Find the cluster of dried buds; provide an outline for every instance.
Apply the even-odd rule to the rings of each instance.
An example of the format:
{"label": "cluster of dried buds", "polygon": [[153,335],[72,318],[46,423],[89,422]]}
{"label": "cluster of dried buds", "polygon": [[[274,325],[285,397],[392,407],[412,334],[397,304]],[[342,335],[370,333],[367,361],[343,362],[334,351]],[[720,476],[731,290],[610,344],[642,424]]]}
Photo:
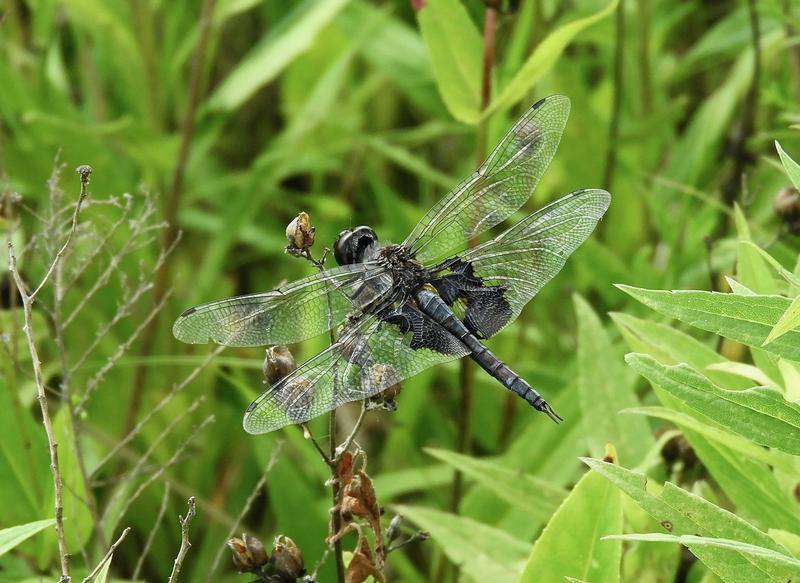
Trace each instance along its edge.
{"label": "cluster of dried buds", "polygon": [[[347,450],[340,456],[336,469],[334,479],[340,486],[337,502],[330,512],[338,512],[341,518],[341,526],[340,531],[329,536],[328,542],[332,543],[354,529],[358,534],[357,545],[347,569],[346,578],[347,583],[362,583],[370,577],[380,583],[384,581],[383,569],[385,564],[386,550],[380,525],[381,511],[371,478],[365,473],[366,455],[360,451],[354,455]],[[372,529],[374,536],[374,553],[364,532],[362,522]],[[356,469],[356,462],[361,466]]]}
{"label": "cluster of dried buds", "polygon": [[311,227],[309,215],[305,212],[300,212],[289,224],[286,229],[286,236],[288,244],[285,250],[288,253],[297,256],[306,256],[309,249],[313,246],[315,239],[315,228]]}
{"label": "cluster of dried buds", "polygon": [[289,537],[282,535],[277,536],[273,543],[271,557],[259,539],[243,533],[241,538],[233,537],[226,543],[232,552],[233,562],[240,573],[250,573],[256,575],[259,581],[267,583],[295,583],[301,576],[304,583],[310,583],[314,580],[305,575],[304,561],[302,554],[297,546]]}

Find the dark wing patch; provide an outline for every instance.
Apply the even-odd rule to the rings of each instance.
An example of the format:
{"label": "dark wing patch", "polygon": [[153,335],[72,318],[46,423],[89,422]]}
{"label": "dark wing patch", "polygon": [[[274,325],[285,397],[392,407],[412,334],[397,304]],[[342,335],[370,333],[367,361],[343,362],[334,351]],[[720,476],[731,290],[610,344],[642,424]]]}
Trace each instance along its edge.
{"label": "dark wing patch", "polygon": [[457,259],[449,263],[449,272],[431,282],[444,301],[451,307],[459,306],[463,311],[462,319],[467,328],[478,338],[489,338],[506,325],[512,316],[512,310],[505,297],[506,287],[486,285],[484,281],[474,273],[473,266],[468,262]]}
{"label": "dark wing patch", "polygon": [[439,324],[431,320],[416,307],[406,301],[398,308],[382,314],[381,318],[384,322],[398,326],[402,334],[411,334],[410,347],[416,350],[426,348],[442,354],[463,354],[464,345],[454,336]]}

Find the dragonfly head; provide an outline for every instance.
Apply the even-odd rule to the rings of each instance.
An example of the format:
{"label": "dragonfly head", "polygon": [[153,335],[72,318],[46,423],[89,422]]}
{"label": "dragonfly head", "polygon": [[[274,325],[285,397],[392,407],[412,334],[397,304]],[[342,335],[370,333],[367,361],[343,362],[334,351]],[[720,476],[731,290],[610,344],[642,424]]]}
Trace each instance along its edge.
{"label": "dragonfly head", "polygon": [[334,255],[336,260],[339,265],[345,265],[361,263],[370,258],[377,242],[377,236],[373,229],[367,226],[360,226],[352,229],[348,229],[341,232],[338,236],[334,244]]}

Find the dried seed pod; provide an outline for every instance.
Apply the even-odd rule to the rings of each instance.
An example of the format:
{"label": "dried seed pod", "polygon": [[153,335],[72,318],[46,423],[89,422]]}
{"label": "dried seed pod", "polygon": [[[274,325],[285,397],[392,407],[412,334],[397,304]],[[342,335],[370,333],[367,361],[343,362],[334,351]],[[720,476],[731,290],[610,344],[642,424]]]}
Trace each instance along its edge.
{"label": "dried seed pod", "polygon": [[265,382],[271,385],[276,383],[288,375],[296,369],[296,363],[294,357],[287,347],[283,346],[274,346],[266,349],[266,354],[262,369],[264,376]]}
{"label": "dried seed pod", "polygon": [[309,215],[305,212],[300,212],[289,224],[286,229],[286,235],[288,243],[287,251],[296,250],[305,250],[313,246],[315,238],[315,228],[311,227]]}
{"label": "dried seed pod", "polygon": [[233,563],[240,572],[246,572],[258,570],[268,562],[269,558],[265,549],[260,540],[256,538],[243,533],[241,538],[234,537],[227,541],[227,545],[232,551]]}
{"label": "dried seed pod", "polygon": [[278,576],[293,581],[305,574],[304,563],[302,553],[293,540],[284,535],[279,535],[274,540],[272,552],[272,566]]}
{"label": "dried seed pod", "polygon": [[400,526],[403,520],[401,515],[395,515],[391,520],[389,525],[386,529],[385,536],[387,543],[393,542],[400,534]]}

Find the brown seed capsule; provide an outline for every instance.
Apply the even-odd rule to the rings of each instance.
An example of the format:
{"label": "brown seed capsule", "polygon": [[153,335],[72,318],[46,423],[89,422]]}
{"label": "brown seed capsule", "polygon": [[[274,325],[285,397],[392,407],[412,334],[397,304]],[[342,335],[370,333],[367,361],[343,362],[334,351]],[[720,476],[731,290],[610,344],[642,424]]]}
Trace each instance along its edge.
{"label": "brown seed capsule", "polygon": [[300,550],[292,539],[284,535],[280,535],[275,538],[273,545],[272,565],[276,573],[280,576],[293,581],[298,578],[304,575],[305,571],[303,558]]}
{"label": "brown seed capsule", "polygon": [[287,347],[283,346],[274,346],[266,349],[266,354],[262,369],[264,376],[266,382],[271,385],[276,383],[288,375],[296,369],[295,359]]}
{"label": "brown seed capsule", "polygon": [[232,551],[233,562],[236,568],[241,572],[246,572],[260,569],[263,566],[268,562],[269,558],[265,549],[260,540],[256,538],[243,533],[241,539],[235,537],[228,540],[226,544]]}
{"label": "brown seed capsule", "polygon": [[289,224],[286,229],[286,236],[289,244],[286,250],[303,250],[308,249],[314,244],[315,236],[315,228],[311,227],[309,216],[306,212],[300,212]]}

